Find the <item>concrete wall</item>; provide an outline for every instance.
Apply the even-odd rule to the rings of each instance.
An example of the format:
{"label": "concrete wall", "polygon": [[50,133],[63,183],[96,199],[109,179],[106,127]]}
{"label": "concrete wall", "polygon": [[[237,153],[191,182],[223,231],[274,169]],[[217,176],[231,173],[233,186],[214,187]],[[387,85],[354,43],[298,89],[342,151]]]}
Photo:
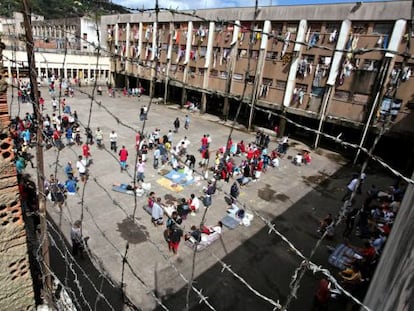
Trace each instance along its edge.
{"label": "concrete wall", "polygon": [[[370,310],[381,311],[414,310],[414,227],[412,223],[414,216],[414,186],[410,185],[407,190],[398,215],[393,227],[391,234],[387,242],[366,296],[364,303],[372,309]],[[414,175],[410,178],[414,179]]]}

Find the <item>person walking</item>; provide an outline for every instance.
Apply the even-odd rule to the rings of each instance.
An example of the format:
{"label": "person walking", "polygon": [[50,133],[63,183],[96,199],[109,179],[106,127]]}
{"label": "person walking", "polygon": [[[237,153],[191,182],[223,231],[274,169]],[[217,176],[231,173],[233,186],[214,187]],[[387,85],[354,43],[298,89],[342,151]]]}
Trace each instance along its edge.
{"label": "person walking", "polygon": [[119,153],[120,169],[120,170],[122,173],[125,169],[126,171],[127,164],[128,152],[124,145],[122,148]]}
{"label": "person walking", "polygon": [[70,236],[71,236],[72,244],[72,254],[75,258],[79,255],[83,260],[84,256],[84,251],[86,243],[86,241],[90,238],[88,237],[83,238],[82,231],[82,225],[81,220],[77,220],[72,226]]}
{"label": "person walking", "polygon": [[190,125],[190,118],[187,114],[185,117],[185,124],[184,126],[186,130],[188,130]]}
{"label": "person walking", "polygon": [[178,117],[177,117],[173,123],[174,127],[174,132],[177,133],[178,133],[178,132],[180,125],[180,121]]}
{"label": "person walking", "polygon": [[143,158],[139,158],[137,165],[137,182],[142,181],[140,182],[144,182],[144,178],[145,164],[142,159]]}
{"label": "person walking", "polygon": [[115,152],[116,154],[117,150],[117,140],[118,136],[116,132],[113,129],[112,131],[109,135],[110,145],[111,150]]}
{"label": "person walking", "polygon": [[89,164],[90,151],[89,143],[87,141],[84,145],[83,143],[82,149],[82,153],[84,158],[86,162],[86,166],[90,165]]}
{"label": "person walking", "polygon": [[237,196],[238,197],[240,192],[239,189],[237,182],[234,182],[231,187],[230,192],[231,201],[232,205],[237,200]]}

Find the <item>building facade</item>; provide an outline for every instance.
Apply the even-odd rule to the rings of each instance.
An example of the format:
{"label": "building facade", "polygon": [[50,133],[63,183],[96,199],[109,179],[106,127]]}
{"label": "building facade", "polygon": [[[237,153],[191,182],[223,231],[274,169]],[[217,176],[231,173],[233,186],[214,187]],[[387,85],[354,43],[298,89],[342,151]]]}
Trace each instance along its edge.
{"label": "building facade", "polygon": [[[367,123],[379,128],[386,122],[394,132],[414,134],[412,110],[414,106],[412,68],[414,46],[409,44],[413,35],[407,32],[411,21],[411,3],[407,0],[386,2],[296,6],[275,6],[259,8],[256,18],[254,8],[220,9],[189,11],[184,15],[178,13],[160,12],[156,23],[154,13],[140,13],[101,17],[102,31],[108,50],[112,53],[111,71],[118,86],[134,87],[138,83],[145,83],[156,78],[166,100],[173,96],[174,87],[183,89],[181,98],[184,102],[192,94],[201,101],[201,111],[210,111],[217,107],[225,117],[230,109],[227,98],[238,98],[244,93],[244,101],[260,107],[310,119],[319,124],[330,123],[360,129]],[[249,127],[253,118],[249,115]]]}
{"label": "building facade", "polygon": [[[33,16],[31,22],[35,48],[35,57],[39,80],[47,84],[49,78],[62,77],[66,79],[81,80],[85,84],[96,79],[101,83],[105,83],[109,76],[109,59],[103,51],[100,56],[98,66],[96,59],[96,48],[99,44],[98,34],[100,26],[93,20],[87,17],[72,18],[53,20],[46,20],[41,16]],[[26,77],[28,73],[28,66],[25,42],[25,33],[23,25],[23,17],[21,13],[14,13],[13,18],[0,18],[0,32],[6,47],[3,53],[5,57],[4,65],[7,70],[10,84],[13,78],[18,78]]]}

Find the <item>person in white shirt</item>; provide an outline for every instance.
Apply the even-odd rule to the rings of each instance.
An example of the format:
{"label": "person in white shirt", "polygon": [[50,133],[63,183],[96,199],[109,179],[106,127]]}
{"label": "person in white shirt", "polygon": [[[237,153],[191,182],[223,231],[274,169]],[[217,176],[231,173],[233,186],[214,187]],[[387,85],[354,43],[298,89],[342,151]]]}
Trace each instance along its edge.
{"label": "person in white shirt", "polygon": [[113,150],[116,154],[117,150],[117,137],[118,137],[117,133],[113,130],[112,131],[109,135],[110,145],[111,150]]}
{"label": "person in white shirt", "polygon": [[196,194],[191,194],[190,197],[190,203],[191,215],[194,216],[196,211],[198,211],[200,206],[200,202],[197,196],[194,195]]}
{"label": "person in white shirt", "polygon": [[80,154],[78,157],[78,161],[76,163],[76,167],[80,176],[80,177],[83,182],[85,181],[87,176],[86,175],[86,170],[87,172],[86,166],[86,162]]}
{"label": "person in white shirt", "polygon": [[347,191],[342,199],[343,203],[344,202],[350,199],[352,194],[356,189],[358,182],[358,175],[354,174],[352,179],[349,183],[346,188],[346,192]]}

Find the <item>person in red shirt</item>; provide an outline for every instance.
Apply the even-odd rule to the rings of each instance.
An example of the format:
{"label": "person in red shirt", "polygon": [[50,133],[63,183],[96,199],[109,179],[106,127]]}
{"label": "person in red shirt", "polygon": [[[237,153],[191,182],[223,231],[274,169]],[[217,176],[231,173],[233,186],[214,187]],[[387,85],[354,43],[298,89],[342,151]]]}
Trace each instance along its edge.
{"label": "person in red shirt", "polygon": [[329,283],[330,282],[326,279],[324,278],[320,280],[320,281],[316,292],[314,298],[313,306],[312,310],[327,310],[327,305],[330,298]]}
{"label": "person in red shirt", "polygon": [[91,156],[90,151],[89,145],[90,144],[86,143],[82,146],[82,152],[83,156],[85,159],[87,165],[88,165],[90,154]]}
{"label": "person in red shirt", "polygon": [[249,163],[253,158],[254,154],[254,152],[253,148],[249,148],[247,154],[247,159]]}
{"label": "person in red shirt", "polygon": [[246,148],[243,140],[241,140],[238,144],[237,153],[245,154],[244,153],[246,152]]}
{"label": "person in red shirt", "polygon": [[206,149],[208,145],[208,139],[206,135],[202,135],[204,136],[201,139],[201,146],[200,151],[202,151]]}
{"label": "person in red shirt", "polygon": [[119,153],[120,168],[121,172],[126,169],[128,154],[128,152],[124,145],[122,148]]}

